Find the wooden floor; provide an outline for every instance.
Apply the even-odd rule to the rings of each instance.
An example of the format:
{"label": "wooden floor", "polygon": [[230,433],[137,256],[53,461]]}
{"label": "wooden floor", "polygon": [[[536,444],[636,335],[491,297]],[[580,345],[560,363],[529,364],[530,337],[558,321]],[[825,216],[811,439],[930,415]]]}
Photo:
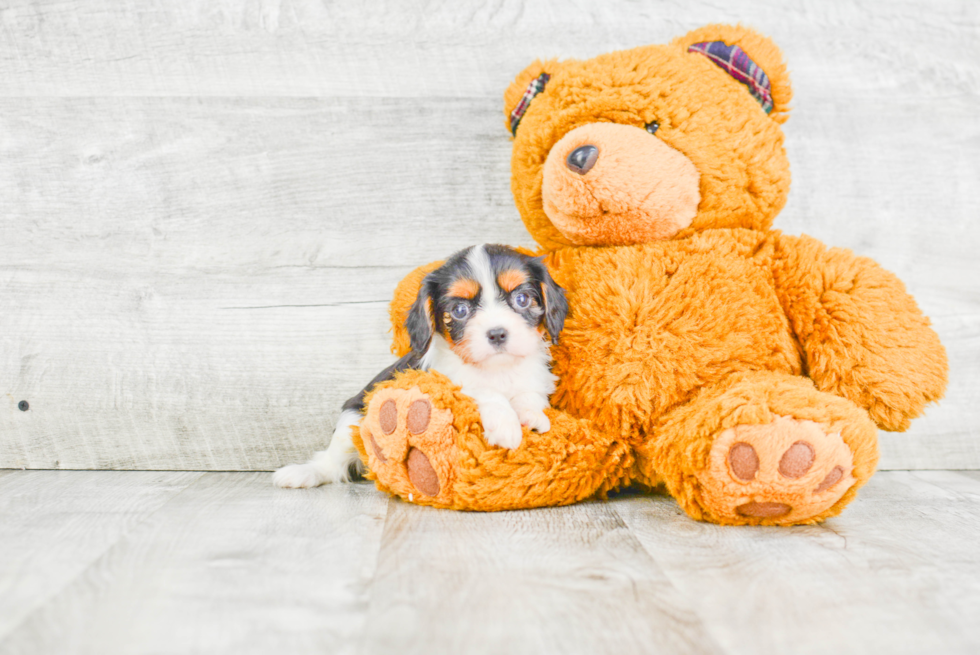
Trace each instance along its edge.
{"label": "wooden floor", "polygon": [[880,472],[842,516],[817,526],[782,529],[728,528],[693,522],[668,497],[633,495],[563,508],[493,514],[467,514],[412,506],[388,498],[366,483],[298,491],[274,489],[265,473],[0,471],[0,653],[497,653],[978,653],[980,644],[980,472]]}

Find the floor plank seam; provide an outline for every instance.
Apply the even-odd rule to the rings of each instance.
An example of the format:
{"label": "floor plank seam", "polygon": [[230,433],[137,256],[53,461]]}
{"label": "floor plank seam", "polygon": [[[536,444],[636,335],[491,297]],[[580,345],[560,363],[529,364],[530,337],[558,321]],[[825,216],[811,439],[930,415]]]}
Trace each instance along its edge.
{"label": "floor plank seam", "polygon": [[613,503],[613,511],[623,526],[627,529],[641,550],[645,552],[680,596],[687,600],[691,612],[696,616],[710,640],[717,647],[719,652],[728,655],[734,652],[724,646],[724,642],[712,628],[708,618],[704,615],[695,599],[688,595],[684,590],[676,576],[672,574],[668,567],[663,566],[655,555],[635,533],[631,525],[615,505],[614,501],[604,501]]}
{"label": "floor plank seam", "polygon": [[[380,538],[377,543],[377,549],[374,555],[373,567],[370,582],[366,592],[364,617],[367,622],[370,618],[378,580],[377,576],[382,550],[386,542],[386,536],[390,521],[392,503],[402,502],[394,496],[389,495],[389,499],[385,506],[385,516]],[[364,630],[358,639],[354,652],[358,654],[367,653],[368,630]],[[424,510],[429,508],[419,508]],[[378,493],[382,493],[379,489]]]}
{"label": "floor plank seam", "polygon": [[198,475],[190,481],[179,491],[154,510],[120,532],[117,538],[89,560],[75,575],[68,578],[58,588],[42,598],[30,612],[25,615],[15,624],[10,627],[5,635],[0,635],[0,646],[1,648],[8,637],[14,634],[38,612],[44,609],[50,601],[62,594],[89,571],[92,567],[102,560],[123,541],[133,534],[151,518],[156,515],[165,507],[189,488],[201,480],[208,473],[200,471]]}

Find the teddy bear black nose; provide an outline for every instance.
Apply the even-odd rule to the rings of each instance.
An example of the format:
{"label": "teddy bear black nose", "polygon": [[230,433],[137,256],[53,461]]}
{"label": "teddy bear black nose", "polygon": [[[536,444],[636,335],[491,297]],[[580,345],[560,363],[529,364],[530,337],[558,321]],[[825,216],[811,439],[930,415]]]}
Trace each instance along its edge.
{"label": "teddy bear black nose", "polygon": [[592,145],[583,145],[573,150],[568,156],[566,160],[566,165],[568,169],[578,174],[583,175],[587,173],[596,163],[598,156],[598,148]]}

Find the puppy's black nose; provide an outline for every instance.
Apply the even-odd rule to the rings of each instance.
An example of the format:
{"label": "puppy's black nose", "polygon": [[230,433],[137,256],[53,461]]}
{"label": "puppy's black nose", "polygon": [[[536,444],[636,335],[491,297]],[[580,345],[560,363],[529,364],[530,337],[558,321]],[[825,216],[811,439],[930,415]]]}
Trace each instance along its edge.
{"label": "puppy's black nose", "polygon": [[492,329],[487,332],[487,338],[490,343],[498,347],[503,345],[506,341],[508,334],[506,329],[498,327]]}
{"label": "puppy's black nose", "polygon": [[566,165],[569,170],[578,174],[583,175],[587,173],[596,163],[598,156],[598,148],[592,145],[583,145],[573,150],[568,156],[566,160]]}

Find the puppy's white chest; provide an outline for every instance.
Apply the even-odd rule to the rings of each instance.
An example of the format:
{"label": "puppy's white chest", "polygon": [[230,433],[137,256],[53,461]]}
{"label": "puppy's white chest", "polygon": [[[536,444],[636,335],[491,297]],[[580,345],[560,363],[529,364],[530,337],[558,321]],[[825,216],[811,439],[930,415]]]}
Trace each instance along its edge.
{"label": "puppy's white chest", "polygon": [[551,372],[549,366],[550,359],[546,344],[537,352],[522,358],[511,365],[496,367],[478,367],[466,363],[454,353],[444,339],[436,335],[422,363],[423,368],[436,370],[450,378],[455,383],[462,387],[463,393],[472,396],[479,393],[498,393],[509,400],[524,394],[533,393],[547,397],[554,391],[556,378]]}
{"label": "puppy's white chest", "polygon": [[439,371],[461,386],[463,393],[476,400],[480,413],[486,441],[490,444],[512,449],[519,447],[522,441],[522,425],[541,433],[548,432],[551,423],[543,411],[549,407],[548,397],[554,390],[556,378],[549,370],[547,346],[511,365],[494,368],[472,366],[462,361],[439,336],[435,336],[423,362],[423,367]]}

